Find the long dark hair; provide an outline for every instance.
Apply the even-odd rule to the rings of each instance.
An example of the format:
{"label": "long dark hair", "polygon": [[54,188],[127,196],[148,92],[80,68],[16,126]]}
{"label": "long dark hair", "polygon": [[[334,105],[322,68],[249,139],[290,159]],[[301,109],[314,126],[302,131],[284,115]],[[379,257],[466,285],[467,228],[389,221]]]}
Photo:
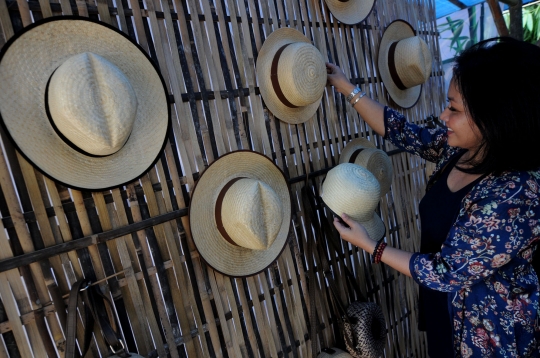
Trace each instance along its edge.
{"label": "long dark hair", "polygon": [[502,37],[485,40],[472,46],[456,58],[453,70],[453,78],[463,98],[465,109],[481,132],[483,138],[480,147],[468,162],[472,168],[459,168],[464,172],[477,174],[484,173],[500,174],[504,171],[519,171],[534,170],[540,168],[540,47],[510,38]]}

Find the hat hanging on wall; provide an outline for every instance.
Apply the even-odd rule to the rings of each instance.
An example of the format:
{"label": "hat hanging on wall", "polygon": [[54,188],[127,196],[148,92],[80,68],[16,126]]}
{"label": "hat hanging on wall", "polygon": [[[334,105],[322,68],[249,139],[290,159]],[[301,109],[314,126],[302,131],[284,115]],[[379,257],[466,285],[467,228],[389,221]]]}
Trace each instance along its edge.
{"label": "hat hanging on wall", "polygon": [[350,217],[364,226],[372,239],[377,240],[383,237],[386,229],[380,217],[376,214],[375,210],[380,199],[380,186],[376,178],[370,171],[363,167],[352,163],[343,163],[336,166],[328,172],[322,185],[321,196],[327,207],[336,215],[346,214]]}
{"label": "hat hanging on wall", "polygon": [[391,161],[387,154],[383,151],[377,148],[368,140],[364,138],[356,138],[347,143],[345,147],[342,151],[339,160],[340,163],[353,163],[361,166],[369,170],[376,178],[380,184],[381,196],[383,196],[390,190],[393,174],[393,169]]}
{"label": "hat hanging on wall", "polygon": [[164,146],[170,121],[170,113],[164,81],[153,63],[141,47],[123,33],[111,26],[80,17],[64,16],[50,18],[29,25],[9,40],[0,53],[0,113],[3,124],[16,146],[25,157],[46,175],[71,187],[93,190],[110,188],[132,181],[148,170],[156,161]]}
{"label": "hat hanging on wall", "polygon": [[356,24],[366,19],[371,12],[375,4],[375,0],[325,0],[328,7],[330,11],[335,18],[341,22],[345,24]]}
{"label": "hat hanging on wall", "polygon": [[291,221],[291,198],[288,183],[282,171],[269,159],[263,155],[255,152],[242,150],[223,155],[209,166],[200,177],[193,192],[190,207],[190,223],[193,240],[202,258],[214,269],[228,276],[239,277],[253,275],[263,270],[275,261],[285,246]]}
{"label": "hat hanging on wall", "polygon": [[387,27],[383,35],[380,43],[378,61],[379,73],[384,85],[393,101],[398,105],[404,108],[409,108],[415,105],[419,99],[423,83],[427,81],[430,75],[432,66],[432,58],[431,53],[426,43],[418,36],[416,36],[416,32],[410,24],[403,20],[396,20]]}
{"label": "hat hanging on wall", "polygon": [[298,124],[309,120],[316,112],[320,104],[327,81],[327,74],[324,58],[317,48],[312,45],[308,38],[298,31],[290,28],[280,28],[271,33],[264,42],[258,55],[256,69],[260,92],[268,109],[282,121],[293,124]]}

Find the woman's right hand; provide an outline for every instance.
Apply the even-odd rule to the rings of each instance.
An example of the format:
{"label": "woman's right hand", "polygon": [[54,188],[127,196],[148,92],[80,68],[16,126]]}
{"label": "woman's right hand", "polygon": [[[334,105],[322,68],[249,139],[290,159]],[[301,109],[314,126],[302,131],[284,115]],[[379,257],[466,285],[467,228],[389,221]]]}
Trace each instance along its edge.
{"label": "woman's right hand", "polygon": [[328,74],[327,79],[327,84],[334,86],[335,90],[343,94],[348,95],[355,87],[348,79],[345,75],[343,71],[337,66],[331,63],[326,63],[327,73]]}

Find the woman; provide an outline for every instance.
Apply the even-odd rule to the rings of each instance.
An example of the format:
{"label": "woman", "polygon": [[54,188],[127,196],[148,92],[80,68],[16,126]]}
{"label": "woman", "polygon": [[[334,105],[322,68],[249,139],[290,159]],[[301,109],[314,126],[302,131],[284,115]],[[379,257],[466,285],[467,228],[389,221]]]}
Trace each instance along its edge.
{"label": "woman", "polygon": [[[443,357],[446,351],[450,356],[473,357],[540,357],[540,331],[538,323],[539,295],[538,279],[531,263],[540,234],[540,47],[508,38],[485,40],[465,51],[456,60],[448,93],[448,105],[440,116],[447,128],[426,129],[407,122],[401,114],[366,97],[350,99],[356,110],[373,130],[397,146],[437,164],[420,205],[421,229],[421,252],[412,253],[379,244],[370,238],[362,226],[343,213],[342,219],[349,227],[342,225],[336,218],[334,225],[345,240],[371,253],[379,252],[376,258],[415,280],[420,286],[420,329],[427,330],[428,352],[431,357]],[[355,88],[336,65],[327,64],[329,82],[340,93],[347,95]]]}

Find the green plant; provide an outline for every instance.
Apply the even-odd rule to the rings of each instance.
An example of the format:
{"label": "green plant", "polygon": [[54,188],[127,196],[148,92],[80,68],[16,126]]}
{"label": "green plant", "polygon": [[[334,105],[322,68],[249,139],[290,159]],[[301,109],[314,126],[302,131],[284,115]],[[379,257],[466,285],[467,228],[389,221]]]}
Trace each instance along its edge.
{"label": "green plant", "polygon": [[[522,12],[523,16],[523,40],[532,43],[537,43],[540,39],[540,2],[523,8]],[[509,12],[505,12],[503,16],[508,27],[510,23]]]}

